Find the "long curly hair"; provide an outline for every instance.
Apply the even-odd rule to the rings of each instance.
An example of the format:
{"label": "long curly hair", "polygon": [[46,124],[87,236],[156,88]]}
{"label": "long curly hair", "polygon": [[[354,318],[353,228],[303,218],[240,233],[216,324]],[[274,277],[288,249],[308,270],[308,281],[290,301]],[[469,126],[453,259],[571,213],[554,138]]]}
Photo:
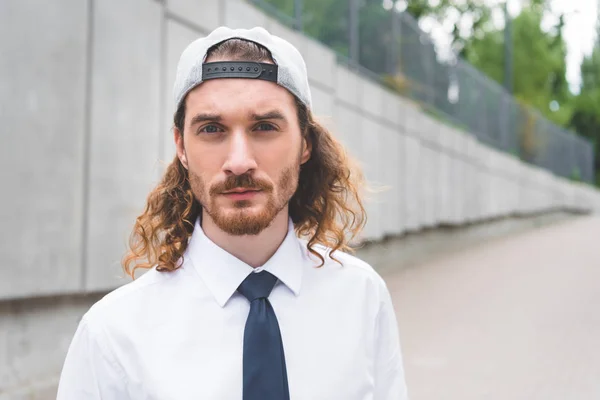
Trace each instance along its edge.
{"label": "long curly hair", "polygon": [[[289,202],[289,212],[297,235],[307,239],[308,250],[322,261],[319,267],[324,264],[324,257],[314,249],[317,244],[328,248],[329,257],[335,261],[335,250],[352,251],[350,244],[366,223],[366,213],[361,198],[365,183],[361,169],[329,131],[315,120],[310,110],[296,98],[297,112],[301,134],[312,144],[311,158],[300,168],[298,187]],[[137,217],[129,242],[129,249],[122,262],[125,272],[134,279],[137,268],[147,269],[155,266],[160,271],[172,271],[180,267],[197,219],[201,216],[201,206],[193,194],[188,177],[188,173],[177,156],[168,166],[160,183],[149,193],[143,213]],[[270,52],[259,44],[239,39],[231,39],[210,49],[208,57],[242,61],[273,62]],[[174,115],[174,125],[183,134],[185,115],[185,98]]]}

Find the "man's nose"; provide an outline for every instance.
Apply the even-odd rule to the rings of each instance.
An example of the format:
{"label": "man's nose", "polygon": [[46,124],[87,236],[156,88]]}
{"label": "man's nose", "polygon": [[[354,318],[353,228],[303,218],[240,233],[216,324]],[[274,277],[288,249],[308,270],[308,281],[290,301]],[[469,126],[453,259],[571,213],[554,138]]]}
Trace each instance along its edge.
{"label": "man's nose", "polygon": [[237,175],[242,175],[257,168],[255,158],[248,140],[247,135],[243,132],[234,132],[231,137],[230,145],[227,159],[224,165],[225,172]]}

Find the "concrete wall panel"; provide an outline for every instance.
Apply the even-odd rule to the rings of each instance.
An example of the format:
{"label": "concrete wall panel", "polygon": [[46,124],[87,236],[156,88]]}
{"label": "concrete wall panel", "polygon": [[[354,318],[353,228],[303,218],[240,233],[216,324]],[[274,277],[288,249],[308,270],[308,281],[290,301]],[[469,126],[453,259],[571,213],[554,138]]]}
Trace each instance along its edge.
{"label": "concrete wall panel", "polygon": [[474,181],[474,186],[473,190],[475,199],[475,221],[479,221],[485,218],[485,210],[487,198],[483,186],[487,178],[487,171],[486,171],[480,167],[475,169],[476,173],[476,177]]}
{"label": "concrete wall panel", "polygon": [[431,227],[434,225],[435,215],[435,197],[437,191],[435,187],[435,176],[434,178],[436,161],[434,153],[429,146],[421,146],[421,152],[419,160],[419,173],[421,177],[420,181],[421,189],[420,196],[423,201],[422,206],[423,207],[422,222],[423,227]]}
{"label": "concrete wall panel", "polygon": [[395,233],[398,234],[404,233],[406,229],[406,217],[407,219],[406,204],[407,191],[406,180],[406,137],[401,130],[393,132],[397,135],[397,159],[396,166],[397,172],[395,180],[398,189],[397,194],[398,213],[397,215],[398,221],[395,227]]}
{"label": "concrete wall panel", "polygon": [[484,174],[488,171],[485,171],[482,156],[483,158],[482,146],[478,141],[473,138],[471,138],[469,142],[469,150],[470,166],[472,173],[471,192],[470,190],[471,203],[470,203],[472,215],[472,221],[476,221],[481,218],[483,211],[483,205],[484,201],[481,186],[482,181],[485,179]]}
{"label": "concrete wall panel", "polygon": [[325,90],[320,87],[312,87],[311,90],[313,106],[313,114],[326,126],[332,128],[333,126],[334,114],[335,100],[334,95],[332,92]]}
{"label": "concrete wall panel", "polygon": [[222,0],[167,0],[166,4],[168,12],[180,19],[184,20],[191,25],[196,26],[201,30],[203,34],[207,34],[212,30],[222,25],[224,21],[224,16],[221,12],[222,6]]}
{"label": "concrete wall panel", "polygon": [[393,161],[392,162],[392,169],[393,171],[391,183],[394,189],[393,190],[395,214],[395,218],[392,224],[391,233],[395,235],[401,234],[404,230],[404,170],[403,166],[404,148],[404,136],[397,130],[391,130],[391,132],[393,139],[391,144]]}
{"label": "concrete wall panel", "polygon": [[81,261],[86,121],[86,53],[88,49],[88,2],[75,0],[47,3],[28,0],[8,0],[0,2],[0,83],[0,153],[2,192],[0,247],[0,299],[73,291],[80,289],[81,275]]}
{"label": "concrete wall panel", "polygon": [[499,205],[499,213],[504,214],[509,212],[507,200],[508,200],[508,194],[509,188],[506,182],[506,176],[510,173],[507,163],[506,158],[502,154],[498,154],[497,157],[498,164],[497,165],[498,182],[499,188],[498,187]]}
{"label": "concrete wall panel", "polygon": [[385,235],[394,234],[398,221],[398,214],[399,210],[398,199],[399,194],[398,189],[398,139],[399,135],[389,127],[382,127],[382,131],[383,136],[380,145],[379,168],[383,183],[387,189],[383,194],[384,201],[381,218],[381,227]]}
{"label": "concrete wall panel", "polygon": [[444,184],[443,180],[442,169],[443,166],[442,161],[441,152],[437,148],[432,150],[434,159],[432,170],[432,175],[434,191],[433,212],[434,225],[439,225],[441,221],[443,213],[442,194],[443,190],[442,188]]}
{"label": "concrete wall panel", "polygon": [[458,200],[457,198],[456,219],[456,223],[460,225],[468,223],[467,213],[467,209],[469,188],[469,181],[468,171],[470,166],[463,156],[457,159],[458,163],[457,174],[457,192]]}
{"label": "concrete wall panel", "polygon": [[[382,178],[380,170],[380,148],[383,135],[381,135],[381,126],[371,119],[363,116],[360,120],[361,124],[362,148],[359,154],[359,158],[363,164],[364,171],[367,182],[377,188],[382,188]],[[380,192],[371,196],[366,203],[366,207],[368,214],[368,221],[365,227],[365,236],[372,241],[382,237],[382,225],[381,221],[383,197]]]}
{"label": "concrete wall panel", "polygon": [[463,185],[462,189],[464,192],[464,200],[462,204],[462,211],[465,222],[467,223],[471,222],[474,218],[474,214],[473,181],[474,177],[472,164],[469,161],[465,161],[463,171]]}
{"label": "concrete wall panel", "polygon": [[405,109],[403,109],[403,103],[400,102],[398,96],[387,90],[382,90],[382,106],[383,118],[390,122],[393,126],[400,127],[402,123],[403,118]]}
{"label": "concrete wall panel", "polygon": [[159,133],[159,99],[160,93],[159,80],[162,7],[160,3],[143,0],[105,0],[94,3],[94,33],[92,94],[91,101],[91,130],[89,186],[89,203],[85,290],[95,290],[109,288],[123,281],[120,260],[124,253],[126,242],[136,216],[143,210],[146,196],[157,180],[159,149],[162,145]]}
{"label": "concrete wall panel", "polygon": [[383,89],[379,85],[364,78],[359,81],[360,92],[359,97],[362,110],[370,114],[376,118],[383,118]]}
{"label": "concrete wall panel", "polygon": [[436,120],[426,114],[422,114],[422,122],[421,137],[424,141],[430,145],[437,145],[440,139],[439,138],[441,135],[440,123]]}
{"label": "concrete wall panel", "polygon": [[437,225],[439,220],[440,209],[438,199],[437,199],[439,191],[440,179],[439,169],[440,167],[440,162],[438,150],[430,147],[429,177],[429,181],[430,190],[432,194],[432,199],[430,207],[429,223],[432,227]]}
{"label": "concrete wall panel", "polygon": [[401,103],[405,105],[405,109],[402,114],[400,122],[404,132],[408,135],[415,137],[420,137],[420,131],[419,118],[422,112],[417,105],[409,101],[402,101]]}
{"label": "concrete wall panel", "polygon": [[408,121],[409,125],[410,125],[408,129],[414,137],[418,138],[422,142],[429,143],[429,138],[430,134],[429,132],[430,128],[428,125],[429,121],[424,113],[418,112],[420,113],[414,113]]}
{"label": "concrete wall panel", "polygon": [[337,65],[335,76],[335,88],[336,98],[345,103],[358,107],[360,106],[359,93],[359,82],[361,78],[346,67],[341,65]]}
{"label": "concrete wall panel", "polygon": [[405,187],[406,193],[405,197],[406,203],[406,229],[409,231],[414,231],[420,228],[422,223],[422,215],[423,211],[421,207],[420,198],[420,188],[419,159],[421,155],[421,146],[418,140],[410,136],[405,136],[405,160],[404,164],[405,172]]}
{"label": "concrete wall panel", "polygon": [[221,0],[224,4],[224,16],[223,21],[225,26],[234,29],[240,28],[249,29],[256,27],[265,27],[268,29],[272,27],[269,24],[269,20],[265,14],[244,0]]}
{"label": "concrete wall panel", "polygon": [[100,296],[91,295],[74,298],[55,298],[33,299],[20,302],[4,302],[0,304],[0,400],[30,399],[55,399],[58,380],[67,351],[81,317]]}
{"label": "concrete wall panel", "polygon": [[305,38],[305,51],[303,54],[307,67],[308,76],[311,83],[315,83],[335,90],[335,83],[334,76],[336,68],[336,56],[334,52],[322,44],[309,38]]}
{"label": "concrete wall panel", "polygon": [[488,147],[482,146],[481,150],[482,152],[482,167],[485,174],[483,178],[484,180],[481,184],[480,188],[482,192],[482,218],[486,218],[492,214],[493,206],[493,200],[491,188],[492,184],[491,176],[493,175],[492,163],[490,151]]}
{"label": "concrete wall panel", "polygon": [[451,157],[445,152],[441,152],[439,155],[439,185],[437,198],[439,210],[438,219],[438,224],[447,224],[450,220],[451,208],[450,201],[453,189],[451,185],[451,173],[450,169]]}
{"label": "concrete wall panel", "polygon": [[361,127],[359,123],[361,116],[354,111],[343,104],[338,102],[334,104],[334,125],[333,132],[335,136],[346,148],[353,157],[358,158],[362,145],[362,140]]}
{"label": "concrete wall panel", "polygon": [[446,199],[447,223],[451,225],[455,224],[456,218],[456,210],[458,199],[457,193],[456,193],[459,189],[457,182],[458,162],[456,157],[452,155],[448,155],[447,160],[447,174],[449,191]]}

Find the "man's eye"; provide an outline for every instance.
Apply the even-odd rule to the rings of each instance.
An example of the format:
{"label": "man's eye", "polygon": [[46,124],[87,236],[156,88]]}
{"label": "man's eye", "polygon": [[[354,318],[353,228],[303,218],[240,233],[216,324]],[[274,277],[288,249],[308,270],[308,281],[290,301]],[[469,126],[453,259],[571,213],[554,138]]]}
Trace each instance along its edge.
{"label": "man's eye", "polygon": [[215,125],[207,125],[203,127],[197,132],[202,133],[213,134],[217,133],[222,132],[222,129]]}
{"label": "man's eye", "polygon": [[256,126],[256,130],[263,131],[267,131],[276,130],[276,129],[272,124],[268,123],[261,123]]}

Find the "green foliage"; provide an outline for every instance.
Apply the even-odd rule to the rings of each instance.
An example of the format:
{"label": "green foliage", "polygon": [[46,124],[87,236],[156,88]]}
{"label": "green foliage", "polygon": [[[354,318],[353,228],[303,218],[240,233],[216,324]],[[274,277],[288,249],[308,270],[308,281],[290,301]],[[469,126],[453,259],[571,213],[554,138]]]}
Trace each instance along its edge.
{"label": "green foliage", "polygon": [[571,120],[571,126],[576,129],[583,135],[593,140],[598,140],[600,133],[600,44],[598,42],[591,55],[584,58],[581,65],[581,78],[582,82],[579,94],[575,100],[575,111]]}
{"label": "green foliage", "polygon": [[[513,54],[513,94],[523,102],[532,106],[541,111],[544,116],[558,125],[566,126],[571,118],[572,108],[572,96],[569,91],[566,76],[566,47],[562,34],[564,21],[559,17],[559,23],[553,32],[544,32],[541,27],[543,12],[541,7],[530,7],[524,9],[512,22],[512,42],[511,46]],[[494,29],[483,34],[480,38],[474,37],[467,45],[467,60],[487,75],[502,85],[504,78],[504,57],[505,39],[504,30]],[[558,110],[552,110],[550,105],[554,100],[558,106]]]}
{"label": "green foliage", "polygon": [[574,105],[574,111],[570,123],[571,127],[583,136],[591,140],[594,145],[596,180],[597,186],[600,186],[600,88],[600,42],[597,38],[597,43],[591,55],[584,58],[581,67],[581,71],[582,83],[579,95],[575,98]]}
{"label": "green foliage", "polygon": [[599,139],[600,131],[600,87],[582,90],[575,100],[574,109],[575,109],[571,121],[571,126],[582,135],[588,138],[596,141]]}
{"label": "green foliage", "polygon": [[[459,2],[455,0],[441,0],[434,6],[427,0],[408,0],[407,12],[418,19],[428,16],[432,17],[439,21],[445,21],[451,16],[459,18],[452,28],[452,39],[453,47],[458,51],[460,56],[465,57],[469,49],[468,45],[472,37],[480,37],[488,30],[492,24],[492,16],[493,10],[500,7],[498,3],[496,6],[489,6],[480,0],[466,0]],[[470,28],[466,31],[460,28],[465,26]]]}
{"label": "green foliage", "polygon": [[574,167],[569,178],[574,181],[581,182],[582,180],[581,173],[579,169],[580,168]]}

